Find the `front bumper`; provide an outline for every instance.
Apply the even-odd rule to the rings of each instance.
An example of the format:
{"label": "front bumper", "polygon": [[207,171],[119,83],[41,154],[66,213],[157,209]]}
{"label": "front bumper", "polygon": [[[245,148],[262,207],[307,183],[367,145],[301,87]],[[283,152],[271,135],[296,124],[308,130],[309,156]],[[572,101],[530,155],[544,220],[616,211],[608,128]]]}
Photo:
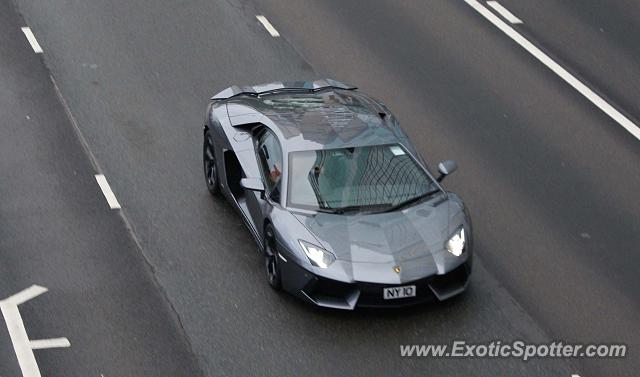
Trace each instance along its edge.
{"label": "front bumper", "polygon": [[[315,305],[326,307],[351,310],[357,307],[401,307],[431,301],[442,301],[461,293],[466,289],[471,271],[471,262],[468,260],[452,270],[442,275],[433,275],[416,280],[404,282],[400,284],[385,284],[358,282],[348,283],[318,276],[293,263],[287,263],[286,269],[283,273],[283,286],[285,290]],[[416,285],[416,297],[403,298],[388,300],[383,299],[383,288],[398,287],[408,285]]]}

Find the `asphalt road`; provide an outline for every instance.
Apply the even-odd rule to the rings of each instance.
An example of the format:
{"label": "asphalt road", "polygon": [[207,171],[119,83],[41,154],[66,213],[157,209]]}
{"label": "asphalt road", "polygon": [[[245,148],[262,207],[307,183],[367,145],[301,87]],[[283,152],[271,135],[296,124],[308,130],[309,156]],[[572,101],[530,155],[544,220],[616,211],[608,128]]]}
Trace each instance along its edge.
{"label": "asphalt road", "polygon": [[[69,348],[33,350],[43,376],[199,376],[201,371],[177,317],[121,216],[109,208],[94,178],[96,170],[87,156],[56,94],[54,86],[39,56],[34,54],[20,29],[23,24],[10,4],[2,3],[0,7],[0,111],[2,115],[0,148],[0,301],[36,284],[50,290],[19,306],[20,315],[30,340],[66,337],[71,344]],[[4,377],[20,376],[21,372],[8,331],[3,315],[0,328],[0,375]]]}
{"label": "asphalt road", "polygon": [[[139,376],[144,375],[326,375],[633,376],[640,367],[639,349],[640,200],[640,148],[637,140],[461,0],[420,2],[266,1],[47,1],[15,0],[20,14],[1,12],[2,38],[0,89],[7,98],[27,87],[31,92],[1,105],[6,118],[1,147],[2,198],[0,225],[2,253],[1,298],[23,288],[41,274],[49,292],[25,309],[26,328],[44,337],[67,336],[73,344],[69,349],[47,350],[38,359],[43,375]],[[461,169],[444,183],[465,198],[474,219],[477,260],[469,292],[449,302],[397,311],[343,313],[312,308],[267,288],[259,257],[247,231],[229,205],[209,197],[202,178],[200,148],[202,116],[207,97],[230,85],[330,76],[354,84],[383,101],[393,110],[430,164],[453,157]],[[501,3],[525,22],[516,29],[639,124],[638,7],[628,1],[538,2],[506,0]],[[553,360],[399,358],[399,344],[449,344],[454,338],[472,341],[506,340],[626,343],[630,352],[626,359],[575,359]],[[110,211],[93,179],[95,168],[53,91],[45,69],[53,75],[97,164],[108,180],[123,209]],[[57,201],[69,206],[38,212],[55,218],[37,217],[15,203],[44,201],[48,187],[33,182],[40,175],[65,187]],[[15,127],[25,112],[36,112],[25,97],[43,104],[37,111],[49,127],[42,135],[27,127]],[[5,333],[0,332],[0,376],[18,374]],[[44,157],[22,160],[20,142],[45,139]],[[30,26],[44,50],[43,65],[19,31],[21,21]],[[137,332],[123,348],[114,348],[114,340],[103,336],[106,329]],[[96,281],[109,282],[95,305],[82,304]],[[263,13],[282,34],[274,39],[254,18]],[[56,170],[49,165],[64,163],[75,168]],[[49,320],[64,321],[49,332]],[[73,232],[45,228],[50,223]],[[65,250],[67,260],[51,250]]]}

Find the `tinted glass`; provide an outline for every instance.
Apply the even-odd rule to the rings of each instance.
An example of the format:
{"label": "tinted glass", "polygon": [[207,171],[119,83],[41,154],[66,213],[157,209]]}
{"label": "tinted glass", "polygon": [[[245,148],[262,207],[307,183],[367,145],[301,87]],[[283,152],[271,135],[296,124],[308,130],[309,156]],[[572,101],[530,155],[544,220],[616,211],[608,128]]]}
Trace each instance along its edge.
{"label": "tinted glass", "polygon": [[266,130],[259,136],[258,143],[258,155],[261,169],[262,169],[266,186],[273,200],[278,200],[280,191],[282,171],[282,151],[275,135],[270,130]]}
{"label": "tinted glass", "polygon": [[290,153],[290,164],[288,206],[312,209],[323,208],[343,208],[353,206],[374,206],[387,205],[392,206],[423,195],[437,188],[436,184],[406,151],[399,145],[383,145],[352,148],[294,152]]}

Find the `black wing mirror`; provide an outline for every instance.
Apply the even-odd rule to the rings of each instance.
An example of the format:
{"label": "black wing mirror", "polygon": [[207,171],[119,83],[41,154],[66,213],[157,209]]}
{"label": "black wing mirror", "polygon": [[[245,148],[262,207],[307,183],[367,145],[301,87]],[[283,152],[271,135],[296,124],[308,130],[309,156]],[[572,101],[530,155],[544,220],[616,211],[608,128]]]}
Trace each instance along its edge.
{"label": "black wing mirror", "polygon": [[264,185],[261,179],[257,178],[242,178],[240,181],[240,186],[245,189],[252,191],[259,192],[263,193],[265,189]]}
{"label": "black wing mirror", "polygon": [[441,182],[446,176],[451,174],[455,171],[456,171],[458,167],[456,162],[452,160],[447,160],[440,162],[438,165],[438,171],[440,172],[440,176],[437,179],[438,182]]}

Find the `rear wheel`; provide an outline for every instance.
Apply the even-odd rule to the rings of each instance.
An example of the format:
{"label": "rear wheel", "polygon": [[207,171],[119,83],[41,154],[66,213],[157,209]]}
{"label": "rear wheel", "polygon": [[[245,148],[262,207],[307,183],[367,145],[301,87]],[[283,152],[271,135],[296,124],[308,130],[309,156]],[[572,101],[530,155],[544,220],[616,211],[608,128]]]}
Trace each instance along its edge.
{"label": "rear wheel", "polygon": [[264,246],[264,260],[266,276],[269,284],[274,290],[281,290],[281,278],[276,247],[276,237],[271,224],[268,224],[265,228],[263,244]]}
{"label": "rear wheel", "polygon": [[220,193],[219,178],[216,161],[214,150],[213,138],[209,130],[204,134],[203,151],[203,161],[205,180],[208,189],[211,194],[216,196]]}

